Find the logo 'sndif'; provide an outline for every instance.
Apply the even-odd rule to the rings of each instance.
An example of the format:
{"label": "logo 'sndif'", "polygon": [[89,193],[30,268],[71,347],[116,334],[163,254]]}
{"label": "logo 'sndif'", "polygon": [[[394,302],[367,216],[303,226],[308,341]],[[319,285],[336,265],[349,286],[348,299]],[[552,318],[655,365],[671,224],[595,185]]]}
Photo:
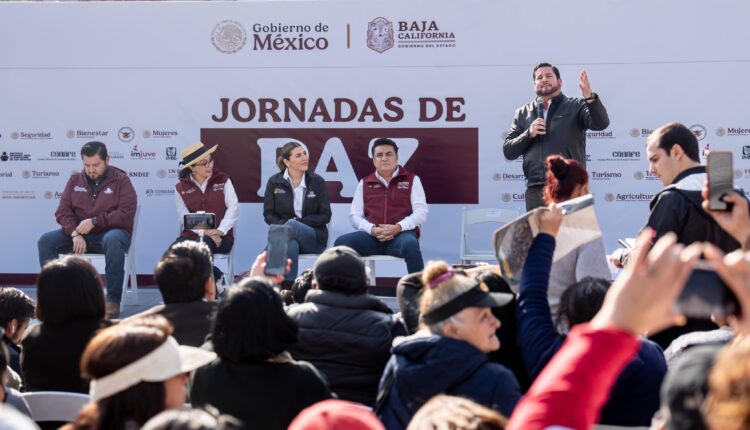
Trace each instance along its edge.
{"label": "logo 'sndif'", "polygon": [[211,39],[213,46],[219,51],[223,53],[230,54],[236,53],[244,47],[247,41],[247,35],[245,30],[241,24],[232,20],[226,20],[217,24],[213,29]]}
{"label": "logo 'sndif'", "polygon": [[394,46],[394,36],[393,23],[382,17],[379,17],[368,23],[367,40],[367,46],[371,49],[379,53],[382,53]]}

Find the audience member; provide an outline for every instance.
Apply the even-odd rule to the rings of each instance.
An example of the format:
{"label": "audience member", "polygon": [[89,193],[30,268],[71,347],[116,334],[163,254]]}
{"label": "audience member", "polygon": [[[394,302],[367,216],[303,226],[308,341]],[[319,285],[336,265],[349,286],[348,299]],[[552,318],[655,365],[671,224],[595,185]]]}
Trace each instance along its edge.
{"label": "audience member", "polygon": [[250,277],[230,287],[226,296],[219,305],[212,331],[212,346],[218,355],[216,360],[196,372],[190,391],[192,407],[200,407],[210,404],[222,412],[242,420],[244,428],[270,430],[287,428],[295,416],[304,408],[331,396],[326,383],[313,366],[305,362],[296,362],[286,351],[297,339],[298,328],[295,322],[285,314],[280,296],[274,291],[272,284],[263,278]]}
{"label": "audience member", "polygon": [[[492,308],[492,313],[501,323],[495,333],[503,347],[488,354],[490,361],[498,363],[510,369],[518,381],[522,391],[526,391],[530,385],[530,380],[523,363],[517,337],[516,322],[516,297],[509,285],[501,276],[493,272],[498,266],[480,266],[463,271],[467,275],[475,277],[482,282],[494,293],[506,293],[512,295],[513,299],[503,307]],[[421,278],[423,271],[406,275],[399,280],[397,287],[397,298],[402,318],[408,328],[408,333],[413,334],[417,332],[420,318],[419,307],[419,296],[423,286]]]}
{"label": "audience member", "polygon": [[431,397],[441,393],[466,397],[509,416],[521,394],[517,380],[508,369],[498,364],[490,362],[486,354],[501,347],[495,332],[501,323],[491,313],[490,308],[503,306],[510,302],[513,296],[509,294],[488,293],[488,287],[477,280],[455,272],[445,262],[433,262],[424,270],[422,282],[426,286],[420,300],[420,311],[424,329],[412,336],[397,339],[380,384],[375,410],[388,429],[404,429],[418,409]]}
{"label": "audience member", "polygon": [[10,287],[0,288],[0,327],[4,329],[4,333],[2,340],[8,349],[9,355],[9,366],[15,372],[20,373],[20,342],[29,325],[29,321],[35,316],[35,303],[31,298],[19,289]]}
{"label": "audience member", "polygon": [[8,387],[6,383],[9,369],[9,356],[7,348],[2,344],[0,344],[0,404],[5,404],[10,405],[25,415],[30,417],[31,415],[28,405],[25,400],[21,397],[21,393],[15,389]]}
{"label": "audience member", "polygon": [[407,171],[398,164],[398,147],[392,139],[381,138],[372,143],[371,154],[376,171],[372,174],[359,181],[353,198],[349,217],[352,225],[357,231],[340,236],[335,241],[335,246],[349,246],[363,256],[376,255],[387,255],[404,258],[409,273],[421,271],[424,265],[419,243],[419,227],[426,222],[428,211],[424,190],[419,177]]}
{"label": "audience member", "polygon": [[711,430],[742,430],[750,428],[750,338],[745,338],[740,341],[726,347],[717,356],[709,377],[709,393],[706,403],[706,420]]}
{"label": "audience member", "polygon": [[341,399],[355,401],[369,406],[373,404],[377,394],[379,381],[390,355],[391,344],[395,336],[406,334],[405,327],[395,320],[389,307],[377,297],[368,294],[367,278],[364,261],[352,248],[340,246],[327,249],[319,256],[314,266],[314,288],[307,293],[305,303],[288,309],[288,314],[300,326],[298,342],[290,346],[289,351],[295,359],[309,361],[324,375],[332,390]]}
{"label": "audience member", "polygon": [[22,342],[21,365],[25,391],[63,391],[89,393],[89,381],[81,377],[80,367],[81,355],[95,332],[111,324],[105,318],[105,300],[102,286],[97,271],[87,260],[74,256],[68,256],[60,260],[53,260],[46,264],[40,273],[37,282],[37,303],[36,314],[40,324],[32,326]]}
{"label": "audience member", "polygon": [[325,248],[328,242],[328,225],[332,214],[325,180],[320,176],[308,170],[309,157],[306,148],[300,143],[292,141],[282,146],[280,155],[276,161],[280,172],[269,177],[265,191],[263,213],[266,223],[270,225],[284,225],[289,234],[289,245],[287,255],[292,261],[291,271],[284,277],[289,285],[296,279],[298,268],[298,257],[300,253],[320,254]]}
{"label": "audience member", "polygon": [[696,346],[685,351],[669,370],[661,387],[661,407],[651,427],[657,430],[709,430],[704,417],[704,401],[708,393],[708,376],[717,355],[723,345],[708,345],[706,346]]}
{"label": "audience member", "polygon": [[[539,234],[534,238],[524,266],[517,309],[518,333],[524,362],[532,380],[539,375],[553,356],[559,351],[567,336],[558,333],[550,313],[547,289],[555,246],[555,238],[563,218],[561,209],[554,204],[539,214]],[[667,368],[661,348],[652,342],[642,338],[639,351],[620,375],[601,414],[600,423],[623,426],[649,426],[653,414],[659,409],[659,390]],[[560,314],[570,328],[590,321],[600,309],[609,285],[609,281],[584,278],[584,280],[570,286],[563,294],[560,304]]]}
{"label": "audience member", "polygon": [[305,298],[308,292],[312,287],[313,284],[314,274],[312,269],[306,269],[296,278],[291,288],[293,296],[293,301],[298,304],[305,302]]}
{"label": "audience member", "polygon": [[494,410],[478,404],[466,398],[446,395],[437,395],[424,404],[415,415],[409,424],[406,430],[440,430],[444,429],[457,430],[503,430],[507,424],[507,419]]}
{"label": "audience member", "polygon": [[122,430],[139,428],[160,412],[167,409],[179,410],[184,407],[187,391],[186,387],[190,372],[214,359],[216,354],[189,346],[180,346],[171,335],[171,324],[161,316],[152,316],[121,323],[98,332],[87,346],[80,363],[82,375],[91,379],[91,402],[83,408],[74,422],[64,427],[65,430],[93,429]]}
{"label": "audience member", "polygon": [[319,402],[303,410],[294,420],[289,427],[289,430],[385,430],[382,424],[372,412],[365,407],[357,403],[341,400],[331,399]]}
{"label": "audience member", "polygon": [[106,146],[101,142],[94,141],[84,144],[80,151],[83,164],[83,171],[70,176],[55,214],[60,229],[45,233],[38,241],[38,247],[40,266],[44,267],[47,262],[58,259],[59,254],[69,253],[82,254],[88,252],[103,253],[105,257],[105,271],[107,291],[106,304],[108,318],[119,318],[123,283],[125,279],[124,261],[130,244],[137,204],[137,194],[126,172],[110,165]]}
{"label": "audience member", "polygon": [[[201,211],[215,214],[216,228],[204,230],[203,241],[209,248],[212,255],[216,253],[226,254],[230,252],[234,243],[234,227],[239,217],[239,202],[231,180],[227,175],[214,167],[213,153],[217,148],[217,144],[210,148],[200,142],[196,142],[181,152],[179,181],[176,185],[175,201],[177,213],[181,225],[184,215]],[[220,269],[213,267],[214,280],[220,284],[220,290],[234,281],[226,279]],[[185,226],[176,242],[190,240],[194,241],[199,240],[199,236],[195,231],[184,229]]]}
{"label": "audience member", "polygon": [[[719,247],[722,251],[727,252],[740,248],[740,243],[727,232],[701,208],[702,201],[701,190],[707,178],[705,166],[700,165],[700,150],[696,136],[689,128],[679,123],[670,123],[656,129],[645,141],[650,173],[656,175],[664,186],[663,190],[654,196],[650,204],[651,213],[645,225],[655,231],[654,240],[669,232],[675,232],[679,243],[688,245],[694,242],[707,242]],[[672,340],[683,334],[695,331],[704,331],[716,329],[716,325],[707,320],[689,319],[685,326],[669,328],[661,333],[654,333],[649,336],[663,348],[667,348]],[[619,250],[612,255],[615,264],[627,262],[627,253]]]}
{"label": "audience member", "polygon": [[155,306],[130,318],[135,318],[158,314],[164,316],[173,326],[173,337],[182,345],[201,346],[210,330],[212,319],[216,309],[214,279],[212,275],[212,262],[210,249],[206,244],[193,241],[187,241],[173,244],[162,256],[156,267],[154,276],[163,300],[164,304]]}
{"label": "audience member", "polygon": [[[553,314],[557,313],[561,295],[567,287],[587,277],[591,277],[610,280],[611,275],[606,258],[606,250],[601,237],[578,247],[553,263],[550,275],[548,295],[551,310]],[[550,155],[545,159],[546,175],[546,183],[543,191],[545,204],[559,203],[589,194],[589,178],[585,166],[576,160],[564,158],[560,155]]]}
{"label": "audience member", "polygon": [[151,418],[140,430],[238,430],[242,428],[242,424],[236,419],[227,415],[219,415],[218,411],[214,408],[209,406],[204,409],[180,410],[166,410]]}
{"label": "audience member", "polygon": [[[600,310],[590,323],[581,324],[573,328],[564,345],[548,364],[511,415],[507,430],[539,430],[552,428],[589,429],[598,421],[601,408],[606,401],[617,377],[636,353],[640,345],[638,336],[645,332],[656,331],[679,322],[684,322],[684,317],[676,314],[674,304],[701,250],[698,244],[686,248],[676,242],[676,236],[670,232],[657,242],[649,254],[652,231],[647,229],[639,237],[630,263],[609,290]],[[743,304],[750,305],[750,286],[742,284],[739,294],[743,294]],[[743,320],[741,325],[750,327],[750,322]]]}

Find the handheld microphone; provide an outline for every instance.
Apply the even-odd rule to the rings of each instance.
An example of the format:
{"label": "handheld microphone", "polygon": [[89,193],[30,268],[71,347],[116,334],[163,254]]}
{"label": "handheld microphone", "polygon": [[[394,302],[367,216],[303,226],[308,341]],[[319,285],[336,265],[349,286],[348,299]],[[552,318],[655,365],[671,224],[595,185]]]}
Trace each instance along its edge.
{"label": "handheld microphone", "polygon": [[537,117],[544,120],[545,119],[544,112],[544,101],[543,97],[538,97],[536,101],[537,103]]}

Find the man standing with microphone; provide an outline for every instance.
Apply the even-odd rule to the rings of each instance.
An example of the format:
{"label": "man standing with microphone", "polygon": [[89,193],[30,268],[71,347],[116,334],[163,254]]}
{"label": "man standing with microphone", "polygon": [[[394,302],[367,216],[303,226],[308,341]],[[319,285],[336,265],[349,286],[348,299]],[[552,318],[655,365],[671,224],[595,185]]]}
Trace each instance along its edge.
{"label": "man standing with microphone", "polygon": [[527,211],[544,205],[542,194],[546,174],[544,163],[547,156],[553,154],[559,154],[586,164],[586,130],[604,130],[610,124],[607,112],[598,95],[592,91],[586,71],[581,71],[579,86],[583,97],[579,98],[566,97],[561,91],[562,82],[558,68],[548,63],[540,63],[533,70],[534,87],[537,99],[517,109],[511,126],[503,145],[504,156],[511,161],[523,155],[523,170],[527,183],[525,198]]}

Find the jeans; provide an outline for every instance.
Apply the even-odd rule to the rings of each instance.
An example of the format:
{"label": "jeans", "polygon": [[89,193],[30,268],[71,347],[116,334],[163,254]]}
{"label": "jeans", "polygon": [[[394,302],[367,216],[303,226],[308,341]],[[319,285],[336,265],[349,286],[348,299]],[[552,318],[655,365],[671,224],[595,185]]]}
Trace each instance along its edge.
{"label": "jeans", "polygon": [[[114,228],[103,232],[90,233],[84,236],[86,243],[86,253],[105,254],[105,274],[107,294],[107,301],[111,302],[120,303],[122,295],[123,282],[125,278],[125,255],[130,245],[131,236],[125,229]],[[60,229],[44,233],[38,241],[39,262],[42,267],[49,261],[58,259],[59,254],[71,253],[73,248],[73,240]]]}
{"label": "jeans", "polygon": [[285,275],[285,281],[294,281],[298,273],[298,258],[299,254],[318,254],[324,251],[327,245],[318,242],[315,230],[311,227],[297,220],[290,219],[286,221],[284,225],[289,232],[290,241],[288,246],[287,257],[292,260],[291,271]]}
{"label": "jeans", "polygon": [[[221,245],[217,247],[214,241],[210,237],[204,236],[203,242],[208,246],[212,256],[217,253],[222,254],[229,254],[233,246],[233,240],[222,237]],[[223,275],[223,272],[215,266],[213,266],[213,273],[215,281],[219,281]],[[187,237],[180,236],[174,241],[172,245],[186,241],[195,240]],[[234,283],[234,279],[228,279],[229,286]],[[200,239],[194,241],[200,242]]]}
{"label": "jeans", "polygon": [[405,259],[408,273],[418,272],[423,270],[424,264],[418,240],[414,229],[400,232],[393,240],[382,242],[373,236],[363,231],[358,231],[346,234],[337,238],[334,244],[336,246],[349,246],[363,256],[376,255],[388,255]]}

